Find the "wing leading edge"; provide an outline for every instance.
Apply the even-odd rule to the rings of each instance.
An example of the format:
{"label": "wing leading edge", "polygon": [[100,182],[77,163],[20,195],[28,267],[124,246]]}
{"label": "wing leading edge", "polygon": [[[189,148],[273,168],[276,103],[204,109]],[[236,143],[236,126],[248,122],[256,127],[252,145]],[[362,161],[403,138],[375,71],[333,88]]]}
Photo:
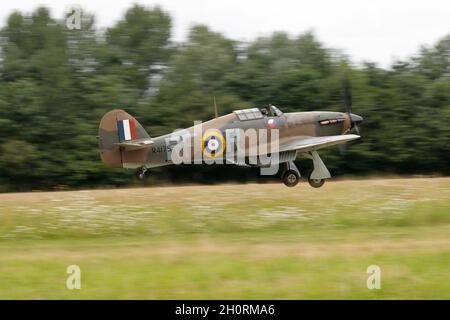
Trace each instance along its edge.
{"label": "wing leading edge", "polygon": [[293,141],[290,141],[280,146],[280,152],[292,150],[295,150],[299,152],[308,152],[335,145],[343,143],[354,140],[360,138],[360,135],[349,134],[347,135],[324,136],[322,137],[302,137],[297,139]]}

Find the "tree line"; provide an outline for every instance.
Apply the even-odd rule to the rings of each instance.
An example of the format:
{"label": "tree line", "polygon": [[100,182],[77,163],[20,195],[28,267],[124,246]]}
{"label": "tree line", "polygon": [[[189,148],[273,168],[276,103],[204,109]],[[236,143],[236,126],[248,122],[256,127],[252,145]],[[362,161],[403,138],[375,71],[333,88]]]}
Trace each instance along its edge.
{"label": "tree line", "polygon": [[[333,175],[410,174],[450,174],[450,34],[432,46],[420,48],[407,59],[395,61],[389,68],[382,68],[371,62],[355,65],[348,56],[321,43],[311,31],[294,36],[280,31],[245,43],[233,40],[202,25],[192,26],[186,41],[179,43],[171,41],[172,19],[160,6],[150,8],[136,5],[129,8],[120,21],[106,30],[97,28],[94,15],[82,12],[81,29],[68,30],[64,20],[53,18],[47,8],[40,7],[30,14],[12,12],[0,33],[0,191],[116,186],[135,183],[134,171],[107,169],[100,161],[96,139],[98,124],[103,114],[114,108],[122,108],[136,117],[152,136],[169,133],[176,129],[192,125],[194,120],[208,120],[214,116],[213,97],[217,100],[220,115],[237,109],[274,104],[285,112],[319,110],[343,111],[341,80],[344,72],[351,81],[354,112],[365,117],[361,130],[363,138],[343,149],[331,148],[322,151],[323,158]],[[147,183],[184,182],[212,183],[230,181],[268,180],[260,178],[257,171],[245,168],[205,166],[173,166],[151,170]],[[300,162],[300,168],[310,164]]]}

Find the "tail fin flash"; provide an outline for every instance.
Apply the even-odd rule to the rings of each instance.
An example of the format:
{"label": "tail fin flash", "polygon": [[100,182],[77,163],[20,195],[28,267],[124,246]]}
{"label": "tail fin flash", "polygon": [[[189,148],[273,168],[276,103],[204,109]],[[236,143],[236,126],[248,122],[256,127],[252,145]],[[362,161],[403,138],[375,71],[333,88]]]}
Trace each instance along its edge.
{"label": "tail fin flash", "polygon": [[150,137],[140,124],[133,118],[125,118],[127,119],[117,120],[117,125],[119,141],[120,142],[142,139],[149,139]]}
{"label": "tail fin flash", "polygon": [[101,158],[104,163],[112,167],[123,167],[123,152],[145,148],[152,143],[149,136],[145,130],[137,120],[123,110],[116,109],[109,112],[104,115],[100,123],[99,130],[99,146]]}

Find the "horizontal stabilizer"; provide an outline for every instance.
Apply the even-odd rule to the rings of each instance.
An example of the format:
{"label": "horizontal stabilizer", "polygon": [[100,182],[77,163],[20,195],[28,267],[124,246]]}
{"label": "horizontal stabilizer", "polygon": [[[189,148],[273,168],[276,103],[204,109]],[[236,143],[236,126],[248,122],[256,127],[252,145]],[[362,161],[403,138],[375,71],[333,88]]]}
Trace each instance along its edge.
{"label": "horizontal stabilizer", "polygon": [[137,150],[145,148],[153,144],[154,142],[153,140],[149,139],[144,139],[146,140],[135,141],[123,142],[115,143],[116,145],[121,147],[122,148],[127,151]]}

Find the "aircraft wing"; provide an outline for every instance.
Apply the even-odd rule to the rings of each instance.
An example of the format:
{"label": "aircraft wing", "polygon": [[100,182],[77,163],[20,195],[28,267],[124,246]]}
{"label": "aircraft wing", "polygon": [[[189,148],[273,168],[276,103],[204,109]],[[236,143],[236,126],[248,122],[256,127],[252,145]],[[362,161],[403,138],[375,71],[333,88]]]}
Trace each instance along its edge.
{"label": "aircraft wing", "polygon": [[360,138],[360,135],[348,134],[346,135],[325,136],[321,137],[299,137],[298,139],[292,140],[284,144],[279,147],[280,152],[286,151],[295,150],[299,152],[308,152],[320,149],[322,148],[339,144],[354,140]]}

